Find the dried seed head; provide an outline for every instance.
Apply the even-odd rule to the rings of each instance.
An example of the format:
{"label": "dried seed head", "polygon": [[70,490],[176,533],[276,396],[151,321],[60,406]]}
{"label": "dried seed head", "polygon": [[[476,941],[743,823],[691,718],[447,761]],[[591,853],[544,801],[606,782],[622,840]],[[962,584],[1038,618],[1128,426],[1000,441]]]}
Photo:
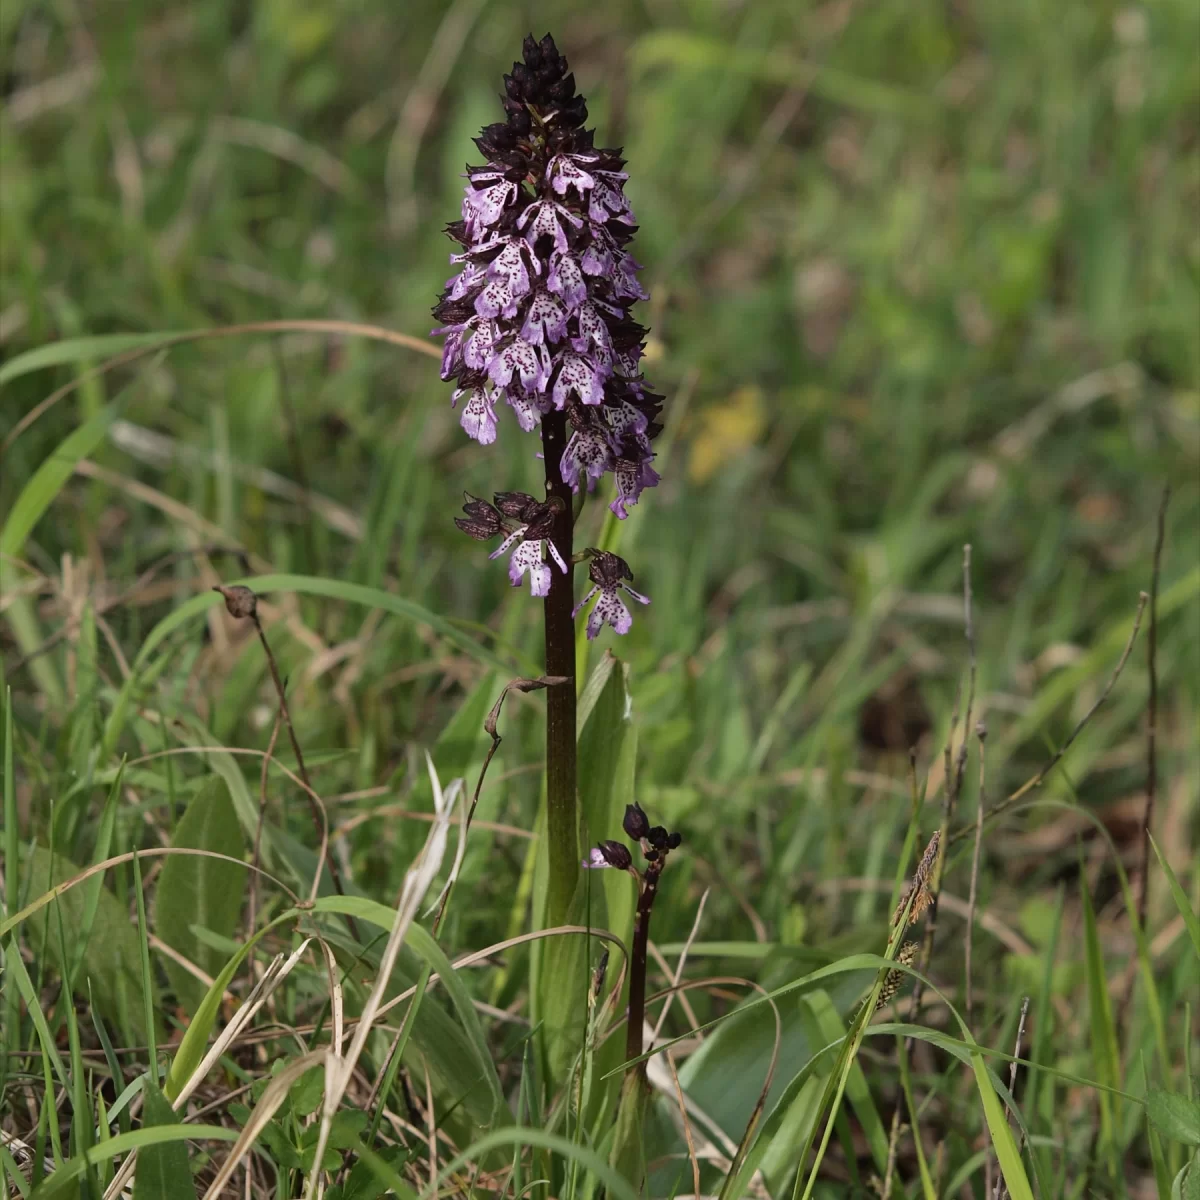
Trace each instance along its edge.
{"label": "dried seed head", "polygon": [[[903,982],[906,972],[893,968],[886,977],[876,1002],[874,1012],[878,1010],[890,1002],[894,998]],[[910,941],[903,944],[897,956],[897,961],[907,966],[911,966],[915,961],[919,947],[917,942]]]}
{"label": "dried seed head", "polygon": [[909,914],[909,921],[918,921],[932,903],[933,897],[929,882],[940,844],[940,831],[935,831],[910,882],[903,889],[897,906],[892,916],[892,925],[896,924],[902,917],[910,895],[913,899]]}
{"label": "dried seed head", "polygon": [[227,612],[236,619],[255,618],[257,611],[257,596],[250,588],[240,585],[227,587],[218,585],[211,589],[223,595]]}
{"label": "dried seed head", "polygon": [[483,500],[464,492],[465,502],[462,509],[467,515],[463,518],[455,518],[455,523],[459,529],[477,540],[486,541],[505,529],[501,515],[497,508]]}

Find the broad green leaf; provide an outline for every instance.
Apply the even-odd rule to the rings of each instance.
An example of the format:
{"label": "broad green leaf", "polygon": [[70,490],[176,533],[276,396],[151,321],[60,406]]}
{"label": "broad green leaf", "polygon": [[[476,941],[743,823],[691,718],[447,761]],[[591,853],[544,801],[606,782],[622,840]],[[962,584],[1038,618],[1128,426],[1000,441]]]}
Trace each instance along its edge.
{"label": "broad green leaf", "polygon": [[[186,1144],[182,1140],[149,1145],[138,1154],[133,1200],[195,1200],[196,1192],[190,1169]],[[143,1084],[143,1128],[179,1125],[179,1118],[157,1085],[147,1077]]]}
{"label": "broad green leaf", "polygon": [[1200,1100],[1159,1089],[1151,1089],[1146,1096],[1147,1116],[1162,1136],[1170,1140],[1194,1147],[1200,1147]]}
{"label": "broad green leaf", "polygon": [[[637,729],[633,722],[627,665],[607,652],[588,682],[580,701],[580,725],[578,737],[578,785],[581,831],[585,846],[610,837],[625,840],[621,824],[626,805],[634,801],[634,779],[637,745]],[[636,899],[630,878],[624,872],[600,871],[590,878],[603,882],[605,907],[603,913],[593,910],[593,920],[604,919],[606,928],[628,943]]]}
{"label": "broad green leaf", "polygon": [[638,1193],[642,1192],[646,1176],[646,1157],[644,1134],[649,1088],[639,1071],[632,1071],[626,1074],[622,1087],[609,1157],[610,1165],[623,1176]]}
{"label": "broad green leaf", "polygon": [[1200,1152],[1193,1156],[1191,1163],[1182,1168],[1173,1185],[1173,1198],[1177,1187],[1180,1200],[1200,1200]]}
{"label": "broad green leaf", "polygon": [[[199,926],[227,939],[235,934],[241,912],[247,872],[234,863],[201,855],[170,855],[162,867],[155,896],[155,931],[161,940],[212,976],[222,969],[227,956],[200,940],[191,927]],[[198,790],[175,829],[172,846],[213,852],[237,859],[244,849],[242,832],[224,780],[214,775]],[[191,1016],[195,1014],[207,991],[203,983],[168,956],[162,960],[176,997]]]}
{"label": "broad green leaf", "polygon": [[[89,979],[97,1011],[126,1031],[137,1045],[145,1042],[139,936],[126,911],[106,887],[89,896],[86,888],[74,887],[60,894],[25,924],[28,938],[36,954],[43,955],[61,972],[77,957],[80,964],[72,982],[75,993],[86,998]],[[28,875],[26,894],[39,897],[55,886],[80,874],[79,866],[38,844],[24,856]],[[65,934],[68,963],[61,962],[57,925],[59,912]],[[81,931],[89,927],[88,906],[94,903],[89,935],[81,948]]]}

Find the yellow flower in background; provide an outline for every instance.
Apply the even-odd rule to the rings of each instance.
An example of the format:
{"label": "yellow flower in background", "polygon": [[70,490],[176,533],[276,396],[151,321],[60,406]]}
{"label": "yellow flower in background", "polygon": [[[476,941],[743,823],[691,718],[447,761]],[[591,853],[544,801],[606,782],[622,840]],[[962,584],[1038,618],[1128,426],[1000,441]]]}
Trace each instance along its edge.
{"label": "yellow flower in background", "polygon": [[699,417],[699,428],[692,440],[688,468],[692,483],[702,484],[710,480],[720,468],[758,442],[765,428],[765,413],[762,392],[757,386],[744,386],[734,391],[725,403],[708,408]]}

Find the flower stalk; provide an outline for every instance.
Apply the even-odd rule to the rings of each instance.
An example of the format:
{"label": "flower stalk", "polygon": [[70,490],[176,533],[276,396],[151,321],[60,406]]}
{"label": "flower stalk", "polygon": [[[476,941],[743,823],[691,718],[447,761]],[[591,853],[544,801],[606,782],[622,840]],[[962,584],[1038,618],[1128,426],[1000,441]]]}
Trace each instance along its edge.
{"label": "flower stalk", "polygon": [[[482,445],[495,443],[504,404],[522,431],[540,430],[546,495],[540,500],[517,493],[498,493],[493,506],[469,496],[459,527],[479,541],[506,534],[495,556],[513,547],[508,571],[515,586],[528,574],[532,594],[544,600],[546,673],[571,682],[548,693],[546,760],[549,876],[547,921],[565,922],[578,878],[574,618],[581,607],[573,596],[573,508],[610,473],[617,493],[608,507],[622,520],[644,491],[659,482],[650,441],[660,432],[661,397],[650,391],[641,373],[647,330],[630,315],[634,305],[648,296],[637,277],[640,267],[628,249],[637,227],[623,188],[628,177],[619,150],[596,148],[584,100],[549,34],[525,39],[522,58],[504,78],[504,120],[485,127],[475,142],[487,162],[467,169],[461,217],[445,229],[462,250],[450,256],[457,268],[434,309],[444,341],[441,377],[456,384],[452,397],[464,431]],[[607,623],[620,635],[629,631],[633,617],[617,593],[622,588],[642,604],[649,601],[625,585],[633,571],[617,556],[588,550],[592,588],[587,599],[600,595],[586,627],[590,639]]]}
{"label": "flower stalk", "polygon": [[633,1064],[626,1069],[644,1081],[646,1076],[646,1061],[638,1061],[644,1053],[644,1037],[649,928],[660,879],[670,853],[681,845],[682,837],[678,832],[670,832],[662,826],[651,826],[646,815],[637,803],[627,805],[623,823],[626,834],[639,842],[647,865],[641,873],[635,869],[630,851],[621,842],[607,841],[598,844],[582,864],[587,869],[615,868],[628,871],[638,883],[638,893],[630,958],[629,995],[626,1048],[626,1061]]}
{"label": "flower stalk", "polygon": [[573,605],[573,519],[571,490],[562,478],[559,464],[566,441],[566,418],[556,411],[543,418],[542,431],[548,501],[555,510],[552,543],[567,566],[566,574],[553,572],[549,592],[544,599],[545,674],[567,678],[567,684],[547,690],[546,746],[547,837],[550,849],[547,914],[552,924],[565,922],[578,877],[576,790],[576,760],[576,659]]}

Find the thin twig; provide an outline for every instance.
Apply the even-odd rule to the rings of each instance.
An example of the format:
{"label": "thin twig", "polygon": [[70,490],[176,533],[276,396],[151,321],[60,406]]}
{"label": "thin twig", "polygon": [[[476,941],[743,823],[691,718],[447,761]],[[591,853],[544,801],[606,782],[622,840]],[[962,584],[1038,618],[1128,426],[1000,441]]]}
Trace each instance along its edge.
{"label": "thin twig", "polygon": [[967,1026],[972,1024],[973,993],[972,982],[972,959],[973,933],[977,901],[977,891],[982,841],[983,817],[986,805],[985,746],[987,731],[985,723],[981,720],[975,729],[979,742],[979,791],[975,827],[976,833],[972,860],[965,937],[964,967],[965,973],[965,1009]]}
{"label": "thin twig", "polygon": [[693,1196],[698,1199],[702,1194],[700,1180],[700,1172],[695,1143],[684,1095],[679,1079],[672,1052],[668,1050],[664,1055],[677,1096],[683,1129],[693,1176]]}
{"label": "thin twig", "polygon": [[[1017,1073],[1026,1021],[1030,1004],[1030,998],[1027,994],[1023,999],[1020,1013],[1013,1060],[1010,1067],[1009,1082],[1009,1094],[1015,1105],[1015,1090]],[[994,1200],[1001,1200],[1008,1194],[1002,1176],[996,1180],[995,1189],[993,1196]],[[1021,1137],[1018,1147],[1018,1154],[1022,1153],[1024,1148],[1024,1130],[1022,1130]]]}
{"label": "thin twig", "polygon": [[[1126,644],[1111,676],[1097,699],[1076,725],[1069,736],[1041,769],[1015,791],[996,804],[986,816],[986,821],[990,822],[1010,809],[1028,794],[1042,784],[1050,772],[1058,763],[1107,699],[1125,667],[1140,629],[1144,611],[1149,599],[1148,593],[1141,592],[1132,628]],[[973,832],[973,826],[968,826],[960,829],[950,836],[948,845],[952,845]]]}
{"label": "thin twig", "polygon": [[[545,676],[536,678],[514,678],[507,683],[482,724],[491,739],[491,743],[480,772],[460,837],[466,838],[477,807],[485,777],[491,762],[503,739],[497,732],[497,724],[505,699],[510,691],[526,693],[568,683],[568,678],[564,676]],[[452,888],[448,887],[443,893],[433,925],[434,937],[439,930]]]}
{"label": "thin twig", "polygon": [[267,799],[267,786],[268,772],[280,730],[282,713],[277,711],[273,724],[272,731],[266,752],[262,760],[260,780],[260,800],[253,849],[252,862],[256,870],[251,873],[248,908],[248,939],[253,936],[256,919],[256,899],[257,869],[260,857],[261,842]]}
{"label": "thin twig", "polygon": [[[250,588],[240,585],[229,587],[215,585],[213,589],[223,596],[228,613],[236,619],[248,619],[253,623],[264,651],[279,703],[280,710],[305,788],[311,814],[319,841],[318,859],[325,864],[338,895],[345,895],[339,870],[329,851],[328,838],[328,825],[325,812],[311,781],[291,718],[287,702],[285,687],[263,626],[257,612],[257,596]],[[357,939],[358,935],[352,918],[347,918]],[[319,883],[320,873],[318,869],[314,882],[314,890]]]}

